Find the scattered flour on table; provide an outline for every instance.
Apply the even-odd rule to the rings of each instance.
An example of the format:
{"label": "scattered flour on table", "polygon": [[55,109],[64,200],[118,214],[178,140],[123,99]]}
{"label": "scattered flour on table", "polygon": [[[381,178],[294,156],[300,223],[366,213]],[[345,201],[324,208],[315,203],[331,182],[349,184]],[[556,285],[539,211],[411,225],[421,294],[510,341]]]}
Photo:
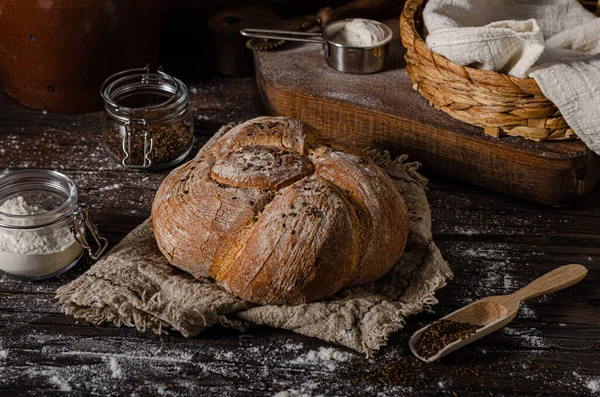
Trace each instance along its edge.
{"label": "scattered flour on table", "polygon": [[543,337],[539,335],[540,331],[536,329],[518,329],[510,327],[504,327],[503,331],[506,335],[515,336],[519,338],[523,342],[525,346],[532,348],[546,348],[551,346],[547,342]]}
{"label": "scattered flour on table", "polygon": [[526,341],[529,346],[532,347],[549,347],[547,343],[542,337],[533,335],[522,335],[521,338]]}
{"label": "scattered flour on table", "polygon": [[[458,245],[456,248],[456,254],[462,256],[465,260],[476,262],[478,267],[478,272],[472,276],[473,286],[468,293],[471,298],[476,299],[495,294],[508,294],[514,292],[519,286],[515,277],[518,273],[518,264],[516,263],[515,246],[510,244],[482,244],[482,246],[473,248],[468,245]],[[526,306],[521,309],[521,314],[528,318],[537,318],[536,314]],[[538,252],[531,252],[527,255],[542,255]]]}
{"label": "scattered flour on table", "polygon": [[6,350],[0,350],[0,359],[6,359],[8,356],[8,351]]}
{"label": "scattered flour on table", "polygon": [[225,359],[229,360],[233,358],[233,352],[229,351],[231,352],[228,352],[217,354],[215,356],[216,359]]}
{"label": "scattered flour on table", "polygon": [[524,318],[531,319],[535,319],[537,318],[537,314],[530,308],[525,304],[522,304],[520,310],[520,315]]}
{"label": "scattered flour on table", "polygon": [[299,388],[292,388],[276,393],[273,397],[324,397],[324,394],[315,393],[319,386],[319,383],[314,381],[309,381],[300,385]]}
{"label": "scattered flour on table", "polygon": [[324,397],[326,396],[320,394],[316,394],[316,395],[309,392],[305,392],[300,390],[294,389],[287,389],[289,390],[281,391],[279,392],[274,395],[274,397]]}
{"label": "scattered flour on table", "polygon": [[[82,340],[69,336],[33,331],[22,336],[23,340],[43,345],[39,352],[46,357],[77,357],[77,361],[92,363],[58,367],[51,365],[37,365],[26,370],[24,375],[34,381],[44,382],[58,391],[58,387],[50,384],[49,379],[54,376],[64,381],[75,390],[81,390],[92,394],[107,395],[116,390],[115,385],[135,379],[164,374],[175,374],[190,368],[197,368],[203,373],[221,379],[237,379],[241,381],[248,380],[238,363],[253,362],[264,362],[262,368],[258,366],[255,373],[259,377],[273,379],[272,395],[279,390],[294,389],[314,397],[320,394],[333,395],[327,391],[330,386],[320,380],[331,376],[320,360],[310,364],[305,364],[301,370],[296,367],[294,372],[300,370],[309,374],[300,381],[281,373],[281,364],[287,365],[288,361],[309,352],[302,343],[290,338],[281,340],[269,347],[247,345],[245,341],[238,349],[226,348],[215,348],[208,351],[200,350],[192,346],[177,347],[173,346],[157,346],[152,342],[136,340],[119,342],[117,348],[111,340],[100,341],[88,338]],[[144,385],[147,395],[205,395],[199,390],[205,387],[186,377],[167,380],[160,377],[155,377]],[[220,388],[222,396],[237,395],[238,387],[224,385]],[[5,345],[0,340],[0,349],[7,349]],[[221,358],[232,357],[231,361]],[[249,381],[254,384],[258,379]],[[271,359],[265,360],[266,354]],[[335,356],[341,357],[339,352]]]}
{"label": "scattered flour on table", "polygon": [[287,343],[283,345],[283,348],[286,350],[293,350],[295,351],[300,350],[303,348],[303,344],[299,343]]}
{"label": "scattered flour on table", "polygon": [[109,363],[109,367],[111,371],[111,374],[112,378],[120,378],[122,374],[122,371],[120,366],[116,358],[114,357],[110,357]]}
{"label": "scattered flour on table", "polygon": [[[508,213],[498,214],[486,214],[484,223],[480,224],[470,224],[478,218],[473,218],[469,215],[479,216],[479,212],[475,211],[463,210],[464,218],[468,223],[464,224],[448,224],[443,227],[448,230],[446,231],[458,234],[470,236],[474,235],[497,234],[504,234],[509,233],[513,235],[521,235],[542,233],[555,234],[556,226],[557,222],[567,223],[571,221],[567,219],[556,220],[549,218],[544,214],[538,215],[538,220],[533,217],[525,218]],[[455,197],[451,199],[455,201],[461,200],[457,204],[466,205],[472,204],[469,199],[461,197]],[[520,140],[524,145],[530,146],[533,141],[527,142]],[[515,228],[518,224],[519,228]],[[536,255],[534,252],[530,254]]]}
{"label": "scattered flour on table", "polygon": [[[210,359],[205,363],[192,360],[195,355],[195,348],[188,347],[184,350],[177,348],[165,348],[142,343],[138,340],[130,341],[121,341],[117,347],[109,340],[100,341],[87,338],[75,338],[62,335],[34,333],[23,336],[23,340],[44,344],[38,352],[44,357],[52,358],[70,356],[78,357],[76,364],[59,367],[52,363],[46,364],[41,363],[26,368],[22,372],[25,377],[36,383],[44,382],[58,390],[65,390],[69,387],[73,390],[79,390],[96,395],[110,395],[115,392],[115,387],[126,380],[151,378],[155,374],[163,374],[168,371],[179,372],[184,365],[196,367],[205,372],[209,371],[217,376],[232,377],[240,370],[231,366],[211,368]],[[172,395],[176,392],[170,389],[185,390],[188,395],[202,395],[195,392],[196,383],[187,379],[172,379],[166,383],[163,395]],[[149,380],[145,387],[153,387],[151,395],[159,395],[158,389],[160,380]],[[91,364],[79,364],[85,360]],[[115,349],[121,352],[112,353]],[[69,350],[78,348],[83,350]]]}
{"label": "scattered flour on table", "polygon": [[122,187],[122,185],[118,183],[113,185],[105,186],[100,188],[99,191],[103,192],[104,191],[108,191],[118,189]]}
{"label": "scattered flour on table", "polygon": [[70,391],[73,389],[72,388],[68,382],[55,375],[49,378],[50,382],[58,387],[60,391]]}
{"label": "scattered flour on table", "polygon": [[591,379],[586,383],[586,387],[592,391],[594,393],[599,393],[600,391],[600,378],[596,378],[598,379]]}
{"label": "scattered flour on table", "polygon": [[334,371],[337,367],[337,363],[342,362],[347,362],[351,356],[350,354],[330,347],[321,347],[318,351],[312,350],[305,354],[300,356],[289,362],[291,364],[309,364],[314,363],[322,365],[330,371]]}
{"label": "scattered flour on table", "polygon": [[510,286],[510,278],[506,278],[507,272],[511,271],[511,267],[508,262],[501,261],[491,262],[485,269],[484,276],[479,285],[477,292],[478,297],[489,295],[490,288],[501,288],[503,287],[506,292],[507,286]]}
{"label": "scattered flour on table", "polygon": [[113,354],[90,351],[81,351],[73,350],[71,351],[66,351],[62,352],[63,355],[76,356],[95,356],[105,358],[111,356],[111,358],[135,362],[136,361],[147,361],[146,365],[150,365],[150,363],[155,363],[159,365],[162,363],[190,362],[193,356],[191,353],[181,353],[178,355],[171,355],[161,354],[159,350],[154,353],[143,351],[132,353],[121,353]]}
{"label": "scattered flour on table", "polygon": [[513,279],[511,275],[507,274],[505,275],[504,276],[504,287],[505,291],[508,291],[512,289],[513,285]]}
{"label": "scattered flour on table", "polygon": [[173,390],[173,385],[171,384],[162,384],[157,386],[157,394],[161,396],[177,396],[181,394],[176,390]]}
{"label": "scattered flour on table", "polygon": [[578,372],[573,372],[573,375],[578,379],[582,381],[586,388],[588,388],[592,393],[596,394],[600,394],[600,377],[595,377],[583,376],[577,373]]}
{"label": "scattered flour on table", "polygon": [[461,226],[456,226],[455,225],[454,230],[457,234],[460,234],[470,236],[474,235],[479,234],[478,231],[471,229],[467,229]]}

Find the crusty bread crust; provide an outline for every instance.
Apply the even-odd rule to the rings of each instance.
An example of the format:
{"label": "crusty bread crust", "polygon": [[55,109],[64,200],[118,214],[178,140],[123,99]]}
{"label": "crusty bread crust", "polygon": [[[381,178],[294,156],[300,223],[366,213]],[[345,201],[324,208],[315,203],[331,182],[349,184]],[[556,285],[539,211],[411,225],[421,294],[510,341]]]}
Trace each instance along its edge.
{"label": "crusty bread crust", "polygon": [[366,156],[334,148],[324,140],[316,129],[296,119],[276,117],[260,117],[234,127],[198,158],[174,170],[162,183],[153,202],[152,219],[154,232],[159,248],[172,264],[198,277],[209,277],[215,279],[236,296],[257,304],[299,304],[327,298],[342,288],[376,280],[385,274],[401,258],[408,236],[409,224],[406,204],[391,179]]}

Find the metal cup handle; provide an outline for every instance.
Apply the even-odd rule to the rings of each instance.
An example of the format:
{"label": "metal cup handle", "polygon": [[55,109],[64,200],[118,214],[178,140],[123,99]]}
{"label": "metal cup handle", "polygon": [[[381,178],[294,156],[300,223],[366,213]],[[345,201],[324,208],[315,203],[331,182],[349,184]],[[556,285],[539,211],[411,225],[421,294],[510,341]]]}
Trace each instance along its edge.
{"label": "metal cup handle", "polygon": [[272,39],[303,42],[316,43],[326,43],[326,40],[322,37],[321,33],[313,32],[300,32],[285,30],[261,29],[247,28],[241,30],[240,33],[244,36],[252,38]]}

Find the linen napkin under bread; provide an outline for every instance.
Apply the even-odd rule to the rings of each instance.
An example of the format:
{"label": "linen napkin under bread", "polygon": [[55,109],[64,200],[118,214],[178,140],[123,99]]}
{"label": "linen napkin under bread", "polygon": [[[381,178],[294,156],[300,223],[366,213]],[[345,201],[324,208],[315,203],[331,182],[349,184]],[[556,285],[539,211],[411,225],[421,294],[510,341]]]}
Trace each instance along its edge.
{"label": "linen napkin under bread", "polygon": [[422,12],[427,33],[426,42],[431,50],[460,65],[501,72],[517,77],[533,77],[544,94],[557,106],[566,121],[582,141],[592,150],[600,154],[600,84],[600,19],[588,11],[576,0],[429,0]]}
{"label": "linen napkin under bread", "polygon": [[[294,306],[257,306],[237,298],[209,279],[196,279],[170,265],[157,246],[149,219],[129,234],[108,254],[77,279],[57,290],[57,296],[65,312],[95,324],[110,323],[134,327],[159,333],[172,329],[180,332],[187,337],[196,336],[208,327],[218,325],[243,330],[253,323],[287,329],[305,335],[340,344],[371,356],[384,345],[391,334],[403,328],[407,316],[418,313],[437,303],[433,293],[444,285],[453,274],[432,239],[430,210],[425,193],[426,181],[417,171],[418,163],[405,163],[406,155],[392,160],[388,153],[372,150],[368,155],[391,176],[407,204],[410,220],[410,231],[404,254],[398,263],[382,278],[374,283],[343,290],[327,300]],[[215,143],[232,126],[225,126],[204,147],[197,156]]]}

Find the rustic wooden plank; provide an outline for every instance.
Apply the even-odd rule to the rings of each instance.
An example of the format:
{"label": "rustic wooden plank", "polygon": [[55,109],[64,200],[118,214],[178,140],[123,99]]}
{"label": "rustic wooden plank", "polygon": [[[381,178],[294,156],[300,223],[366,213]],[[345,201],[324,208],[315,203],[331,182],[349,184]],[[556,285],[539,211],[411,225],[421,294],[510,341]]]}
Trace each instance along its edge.
{"label": "rustic wooden plank", "polygon": [[[98,212],[98,219],[105,219],[106,211],[132,217],[131,226],[138,224],[148,213],[151,201],[165,173],[148,173],[140,171],[126,171],[105,152],[98,137],[94,144],[89,144],[93,132],[71,132],[60,130],[40,130],[27,129],[28,135],[14,134],[0,134],[0,150],[14,155],[0,157],[0,168],[49,168],[61,170],[74,179],[81,193],[82,201],[87,202],[91,209]],[[556,232],[567,232],[592,239],[599,238],[597,233],[600,215],[594,213],[592,205],[600,202],[599,189],[581,208],[558,211],[513,200],[506,196],[494,194],[480,189],[481,194],[461,190],[452,192],[437,188],[434,184],[429,196],[434,215],[448,221],[437,225],[444,229],[433,231],[440,234],[454,233],[472,235],[505,233],[508,227],[519,226],[519,235],[552,237]],[[49,163],[45,154],[49,146],[55,154]],[[196,147],[205,142],[206,137],[198,137]],[[78,147],[78,156],[73,156],[73,147]],[[432,183],[440,183],[443,179],[434,177]],[[546,214],[557,214],[550,219]],[[121,225],[111,223],[119,230]],[[455,222],[449,222],[459,217]]]}
{"label": "rustic wooden plank", "polygon": [[[34,283],[0,275],[0,395],[184,395],[271,396],[277,392],[291,389],[311,395],[453,395],[519,395],[590,395],[594,381],[600,381],[600,354],[597,345],[600,338],[600,236],[600,193],[598,189],[585,204],[567,209],[550,209],[458,181],[431,176],[429,198],[432,205],[434,238],[455,272],[455,279],[436,295],[441,303],[408,321],[406,331],[394,335],[379,355],[369,360],[348,350],[289,332],[258,327],[244,334],[218,327],[189,340],[176,333],[161,336],[108,325],[94,326],[60,313],[53,296],[56,288],[83,273],[93,263],[88,258],[71,271],[55,279]],[[58,168],[73,178],[102,232],[115,244],[148,216],[152,198],[166,172],[149,173],[126,170],[108,158],[99,141],[100,114],[68,115],[45,114],[16,105],[0,96],[0,156],[0,168]],[[466,349],[411,374],[415,378],[428,378],[423,385],[410,388],[390,385],[380,386],[373,380],[359,380],[399,357],[410,357],[406,343],[411,332],[470,301],[488,294],[508,293],[558,265],[577,261],[589,267],[588,277],[578,285],[553,295],[528,301],[509,328],[494,334]],[[214,77],[200,82],[192,95],[195,108],[198,146],[225,121],[241,121],[264,113],[251,79],[233,80]],[[346,361],[308,360],[308,352],[331,347]]]}
{"label": "rustic wooden plank", "polygon": [[[368,382],[357,382],[357,386],[334,382],[335,379],[358,380],[362,373],[375,370],[385,361],[397,357],[398,351],[390,351],[379,359],[367,361],[352,352],[344,352],[344,362],[301,362],[309,350],[319,347],[323,343],[300,339],[287,332],[256,329],[252,339],[241,339],[233,335],[219,335],[214,339],[198,339],[186,344],[174,343],[171,337],[163,336],[158,345],[155,336],[137,333],[116,338],[58,334],[54,328],[24,336],[7,348],[4,360],[13,362],[0,384],[3,388],[11,387],[11,382],[26,381],[26,387],[38,387],[44,383],[87,392],[104,393],[117,390],[121,393],[136,391],[146,394],[157,394],[159,386],[170,383],[164,380],[177,377],[173,391],[188,394],[213,391],[231,395],[242,395],[250,390],[272,395],[275,391],[294,385],[297,389],[318,387],[319,392],[351,394],[375,394],[368,391],[399,392],[411,391],[404,388],[385,387],[380,390]],[[492,370],[481,368],[479,376],[465,375],[463,381],[472,383],[475,388],[466,395],[496,390],[513,391],[520,394],[515,382],[536,379],[534,390],[538,389],[545,395],[559,392],[563,395],[576,395],[586,390],[580,385],[569,389],[563,387],[565,382],[577,385],[576,376],[562,366],[566,364],[555,351],[547,349],[532,349],[525,346],[518,350],[503,344],[504,335],[495,335],[485,346],[478,344],[468,351],[457,353],[452,360],[423,368],[418,374],[432,379],[418,393],[429,395],[452,390],[454,366],[466,366],[474,360],[483,361],[493,366]],[[575,359],[598,365],[598,355],[592,350],[582,350],[568,353]],[[511,381],[504,378],[513,372],[531,365],[549,369],[538,373],[516,372]],[[579,368],[577,374],[585,379],[596,375],[597,371]],[[36,368],[18,363],[33,358],[38,362]],[[405,337],[393,339],[392,345],[403,344]],[[38,343],[44,343],[41,351],[29,347]]]}

